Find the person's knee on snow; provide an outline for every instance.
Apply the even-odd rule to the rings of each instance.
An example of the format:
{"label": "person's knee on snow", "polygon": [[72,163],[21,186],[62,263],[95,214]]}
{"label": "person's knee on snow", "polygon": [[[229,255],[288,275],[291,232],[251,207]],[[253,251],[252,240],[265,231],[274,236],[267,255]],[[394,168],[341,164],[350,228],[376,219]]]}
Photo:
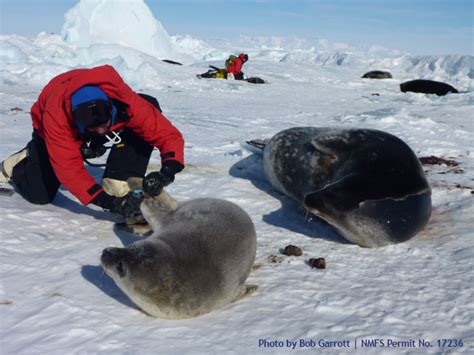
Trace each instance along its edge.
{"label": "person's knee on snow", "polygon": [[16,153],[13,154],[7,158],[1,163],[0,182],[3,183],[11,182],[13,170],[15,166],[28,156],[28,151],[26,147]]}
{"label": "person's knee on snow", "polygon": [[45,142],[34,129],[31,141],[27,145],[26,150],[27,152],[26,157],[18,161],[14,166],[11,172],[11,178],[10,182],[16,187],[18,192],[28,201],[35,204],[47,204],[53,201],[59,188],[60,183],[51,164]]}

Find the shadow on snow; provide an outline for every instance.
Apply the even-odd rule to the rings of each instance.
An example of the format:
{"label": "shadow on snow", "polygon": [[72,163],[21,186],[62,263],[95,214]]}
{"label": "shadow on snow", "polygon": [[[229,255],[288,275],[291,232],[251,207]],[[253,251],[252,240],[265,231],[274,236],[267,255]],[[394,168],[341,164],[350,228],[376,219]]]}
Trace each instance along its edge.
{"label": "shadow on snow", "polygon": [[[89,215],[96,219],[101,220],[110,221],[115,222],[115,217],[110,213],[105,211],[99,210],[95,210],[83,205],[76,200],[72,199],[68,197],[61,192],[66,190],[62,185],[60,188],[54,199],[52,203],[54,205],[65,209],[77,214]],[[94,176],[99,183],[104,172],[104,169],[101,167],[94,167],[88,166],[88,169],[92,176]]]}
{"label": "shadow on snow", "polygon": [[339,243],[346,244],[350,243],[346,239],[341,236],[335,228],[320,218],[309,213],[304,208],[291,198],[281,194],[274,189],[265,178],[262,155],[257,154],[253,154],[236,163],[230,169],[229,174],[234,177],[248,180],[257,188],[267,193],[280,201],[282,205],[279,210],[263,215],[262,220],[268,224],[313,238],[318,238]]}
{"label": "shadow on snow", "polygon": [[139,309],[128,297],[115,283],[104,271],[101,266],[85,265],[81,267],[81,275],[88,281],[95,286],[105,294],[126,306],[139,310]]}
{"label": "shadow on snow", "polygon": [[[81,275],[88,281],[99,289],[108,296],[129,307],[139,310],[139,309],[128,297],[105,272],[101,266],[84,265],[81,269]],[[125,247],[134,242],[141,239],[145,239],[147,237],[138,237],[133,233],[114,228],[115,233],[123,245]]]}

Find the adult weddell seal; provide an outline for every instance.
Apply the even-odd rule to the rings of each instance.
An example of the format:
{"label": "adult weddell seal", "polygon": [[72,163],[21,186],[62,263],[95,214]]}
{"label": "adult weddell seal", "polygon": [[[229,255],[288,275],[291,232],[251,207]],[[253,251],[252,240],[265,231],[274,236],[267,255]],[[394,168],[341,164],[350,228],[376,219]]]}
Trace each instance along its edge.
{"label": "adult weddell seal", "polygon": [[398,138],[385,132],[367,129],[346,129],[303,127],[296,127],[279,132],[265,144],[263,154],[264,170],[267,179],[276,190],[302,203],[308,211],[320,217],[340,230],[343,236],[350,241],[364,247],[377,247],[405,241],[412,237],[426,225],[431,214],[431,191],[420,162],[408,145]]}
{"label": "adult weddell seal", "polygon": [[108,248],[103,251],[101,261],[104,270],[116,283],[143,311],[152,316],[168,319],[179,319],[195,317],[209,312],[241,298],[248,292],[245,282],[251,271],[255,259],[256,247],[256,232],[250,217],[239,206],[227,201],[208,198],[197,199],[179,204],[163,191],[158,198],[146,198],[141,205],[141,211],[154,232],[151,236],[146,239],[137,241],[125,248]]}

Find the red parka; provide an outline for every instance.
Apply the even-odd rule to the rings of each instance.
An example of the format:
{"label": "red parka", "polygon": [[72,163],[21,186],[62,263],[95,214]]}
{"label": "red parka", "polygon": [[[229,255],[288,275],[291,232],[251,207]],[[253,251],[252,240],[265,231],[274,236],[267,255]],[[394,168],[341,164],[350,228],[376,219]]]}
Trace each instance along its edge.
{"label": "red parka", "polygon": [[226,69],[228,73],[231,73],[235,75],[239,74],[241,72],[243,64],[245,63],[245,58],[244,60],[245,54],[243,53],[241,53],[235,60],[231,62],[227,69]]}
{"label": "red parka", "polygon": [[80,88],[86,85],[96,85],[106,92],[111,99],[116,99],[128,105],[127,112],[130,117],[129,121],[118,123],[110,129],[116,131],[126,127],[130,129],[143,139],[159,149],[163,162],[169,160],[175,160],[184,165],[184,140],[179,130],[157,109],[149,102],[142,98],[127,85],[112,66],[105,65],[89,69],[77,69],[62,74],[52,79],[45,87],[41,93],[37,102],[32,106],[31,113],[33,126],[46,143],[50,160],[57,177],[62,184],[85,205],[89,204],[103,189],[96,187],[97,183],[85,167],[81,151],[84,140],[72,116],[71,95]]}

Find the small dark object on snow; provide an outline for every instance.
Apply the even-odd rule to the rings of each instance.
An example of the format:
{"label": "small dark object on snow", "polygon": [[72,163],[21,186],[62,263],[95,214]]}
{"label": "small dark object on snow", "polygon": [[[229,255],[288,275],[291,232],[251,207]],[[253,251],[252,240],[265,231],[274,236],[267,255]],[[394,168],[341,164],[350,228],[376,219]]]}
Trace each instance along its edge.
{"label": "small dark object on snow", "polygon": [[448,84],[441,82],[421,79],[417,79],[400,84],[400,88],[402,92],[410,92],[430,94],[435,94],[439,96],[443,96],[449,93],[459,93],[457,89]]}
{"label": "small dark object on snow", "polygon": [[325,258],[312,258],[310,259],[309,260],[309,265],[313,268],[321,269],[325,269],[326,267],[326,263]]}
{"label": "small dark object on snow", "polygon": [[284,254],[288,256],[300,256],[303,254],[303,250],[300,248],[296,246],[292,245],[289,245],[285,247]]}
{"label": "small dark object on snow", "polygon": [[12,112],[19,112],[24,110],[18,107],[14,107],[9,110]]}
{"label": "small dark object on snow", "polygon": [[161,61],[171,64],[177,65],[181,65],[183,64],[175,61],[174,61],[166,59],[164,59]]}
{"label": "small dark object on snow", "polygon": [[265,84],[266,82],[266,81],[258,77],[248,77],[250,78],[246,78],[245,81],[246,81],[253,84]]}
{"label": "small dark object on snow", "polygon": [[14,193],[15,192],[13,188],[5,187],[0,187],[0,195],[3,196],[12,196]]}
{"label": "small dark object on snow", "polygon": [[373,93],[370,95],[375,96],[380,96],[380,94],[378,93]]}
{"label": "small dark object on snow", "polygon": [[362,77],[362,78],[375,79],[385,79],[392,78],[392,76],[390,72],[384,71],[374,70],[376,71],[372,71],[365,73]]}
{"label": "small dark object on snow", "polygon": [[267,261],[270,263],[281,263],[283,259],[283,257],[272,254],[268,256],[267,257]]}
{"label": "small dark object on snow", "polygon": [[446,165],[450,167],[454,167],[459,165],[459,163],[454,160],[441,158],[434,156],[428,156],[426,157],[420,157],[419,159],[423,166],[424,165]]}

